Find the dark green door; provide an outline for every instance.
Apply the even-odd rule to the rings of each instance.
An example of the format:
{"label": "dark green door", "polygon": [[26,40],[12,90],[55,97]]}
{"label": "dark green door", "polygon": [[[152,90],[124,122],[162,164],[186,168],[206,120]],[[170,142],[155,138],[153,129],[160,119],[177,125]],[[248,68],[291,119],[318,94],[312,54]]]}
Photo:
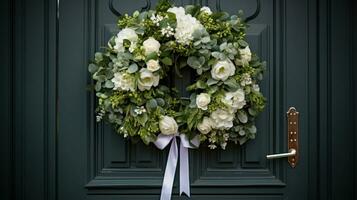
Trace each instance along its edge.
{"label": "dark green door", "polygon": [[[314,127],[308,125],[314,121],[312,114],[309,95],[316,85],[310,81],[313,77],[309,57],[309,19],[309,1],[263,0],[262,11],[258,18],[251,22],[247,36],[252,48],[268,63],[262,90],[268,101],[268,105],[259,120],[257,138],[241,147],[230,145],[226,151],[202,149],[198,151],[192,150],[190,154],[190,171],[192,199],[202,200],[206,199],[273,200],[287,199],[294,200],[308,199],[315,185],[313,179],[310,175],[315,166],[309,159],[315,156],[314,147],[308,147],[313,138]],[[59,199],[89,199],[93,200],[106,199],[145,199],[150,200],[159,198],[167,154],[158,150],[151,145],[136,144],[126,141],[114,133],[108,125],[95,123],[94,104],[94,95],[84,90],[89,82],[89,75],[86,68],[88,61],[101,46],[105,46],[109,37],[116,32],[116,17],[108,10],[108,1],[81,1],[61,0],[59,6],[58,35],[58,108],[57,163],[57,182],[55,187]],[[266,154],[287,152],[286,112],[290,106],[295,106],[300,113],[300,161],[294,169],[289,166],[286,159],[266,160]],[[241,0],[223,0],[221,4],[221,9],[235,14],[241,8],[249,15],[254,12],[256,6],[255,1]],[[114,4],[121,13],[131,12],[144,6],[144,1],[119,0]],[[177,183],[174,189],[174,199],[186,199],[178,196]],[[216,1],[209,1],[209,5],[215,9]],[[184,1],[184,5],[195,1]]]}

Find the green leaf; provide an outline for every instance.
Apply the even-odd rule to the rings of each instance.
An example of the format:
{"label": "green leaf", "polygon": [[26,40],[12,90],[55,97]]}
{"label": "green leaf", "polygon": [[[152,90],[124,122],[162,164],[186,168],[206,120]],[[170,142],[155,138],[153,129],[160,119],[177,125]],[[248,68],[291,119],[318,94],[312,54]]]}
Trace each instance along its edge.
{"label": "green leaf", "polygon": [[238,43],[240,46],[246,48],[244,47],[248,46],[248,43],[246,41],[242,40],[238,40]]}
{"label": "green leaf", "polygon": [[211,78],[209,79],[208,79],[206,83],[207,83],[208,86],[210,86],[218,83],[218,80],[215,80]]}
{"label": "green leaf", "polygon": [[160,98],[156,98],[156,99],[158,106],[159,106],[163,107],[165,104],[165,103],[164,99]]}
{"label": "green leaf", "polygon": [[187,5],[185,8],[186,14],[191,14],[192,16],[196,16],[196,14],[198,14],[200,10],[201,9],[197,6],[193,5]]}
{"label": "green leaf", "polygon": [[239,84],[237,82],[234,78],[231,78],[227,79],[225,82],[224,80],[224,84],[228,86],[233,89],[235,89],[239,88]]}
{"label": "green leaf", "polygon": [[171,63],[173,63],[171,58],[167,57],[163,57],[165,58],[161,59],[161,62],[166,65],[170,65],[169,66],[173,64]]}
{"label": "green leaf", "polygon": [[197,81],[196,84],[197,88],[201,89],[205,89],[208,85],[204,82],[201,80]]}
{"label": "green leaf", "polygon": [[146,56],[146,61],[153,60],[151,59],[156,60],[157,60],[158,56],[156,52],[153,52],[149,54]]}
{"label": "green leaf", "polygon": [[194,56],[190,56],[189,58],[188,56],[187,63],[190,67],[191,67],[195,69],[200,68],[205,62],[205,58],[202,56],[198,58]]}
{"label": "green leaf", "polygon": [[157,108],[158,104],[156,100],[154,99],[152,99],[148,101],[147,100],[146,107],[149,111]]}
{"label": "green leaf", "polygon": [[95,73],[98,69],[99,67],[96,65],[92,63],[90,65],[89,63],[88,70],[90,73]]}
{"label": "green leaf", "polygon": [[133,73],[137,72],[138,68],[138,65],[135,63],[134,63],[130,65],[127,71],[129,73]]}
{"label": "green leaf", "polygon": [[145,126],[145,125],[148,120],[148,115],[145,113],[142,114],[137,116],[136,118],[139,123],[143,126]]}
{"label": "green leaf", "polygon": [[114,83],[110,80],[107,80],[105,83],[104,87],[107,88],[113,88],[114,87]]}
{"label": "green leaf", "polygon": [[101,89],[101,82],[98,81],[95,85],[95,89],[96,91],[100,91]]}

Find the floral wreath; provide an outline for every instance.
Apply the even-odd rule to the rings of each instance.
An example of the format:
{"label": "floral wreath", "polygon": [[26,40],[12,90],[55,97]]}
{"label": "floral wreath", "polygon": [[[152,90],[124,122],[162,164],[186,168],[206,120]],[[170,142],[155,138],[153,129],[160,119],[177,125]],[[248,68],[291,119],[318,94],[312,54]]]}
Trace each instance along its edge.
{"label": "floral wreath", "polygon": [[[132,139],[140,139],[146,144],[153,142],[158,148],[163,149],[171,142],[171,146],[166,167],[161,195],[161,200],[170,199],[178,158],[178,152],[176,137],[180,138],[180,194],[185,193],[190,196],[188,164],[188,148],[197,148],[200,142],[208,142],[211,149],[219,147],[225,149],[228,142],[232,141],[241,145],[250,139],[254,139],[257,131],[255,121],[258,115],[263,111],[265,104],[265,99],[259,88],[259,83],[262,79],[265,66],[265,62],[261,62],[257,56],[251,53],[249,46],[245,39],[246,25],[240,15],[230,15],[224,12],[212,12],[210,8],[191,5],[183,7],[175,7],[167,0],[161,0],[155,10],[141,12],[137,11],[130,16],[126,14],[118,20],[118,25],[121,31],[110,39],[103,52],[95,52],[95,58],[88,67],[94,81],[94,88],[98,99],[97,116],[97,121],[104,119],[113,125],[116,132]],[[173,76],[182,77],[181,70],[190,70],[196,80],[186,88],[190,98],[182,98],[173,83]]]}
{"label": "floral wreath", "polygon": [[[111,38],[103,52],[95,52],[95,58],[89,66],[89,70],[95,82],[94,87],[98,98],[97,121],[104,119],[113,125],[117,133],[121,134],[125,137],[140,138],[146,144],[156,141],[158,134],[170,135],[178,133],[184,134],[191,139],[197,136],[201,142],[208,141],[209,147],[213,149],[219,146],[224,150],[228,141],[242,144],[250,139],[254,139],[256,132],[255,119],[265,106],[265,99],[260,90],[259,86],[265,66],[256,55],[251,53],[249,46],[245,39],[246,25],[240,15],[230,15],[224,12],[212,12],[210,8],[191,5],[185,7],[175,7],[167,1],[161,1],[155,10],[141,12],[135,11],[132,16],[125,15],[119,19],[118,25],[121,30],[118,34]],[[172,86],[172,75],[181,76],[180,71],[190,68],[195,75],[195,82],[187,87],[187,91],[191,94],[189,98],[180,98],[177,89]]]}

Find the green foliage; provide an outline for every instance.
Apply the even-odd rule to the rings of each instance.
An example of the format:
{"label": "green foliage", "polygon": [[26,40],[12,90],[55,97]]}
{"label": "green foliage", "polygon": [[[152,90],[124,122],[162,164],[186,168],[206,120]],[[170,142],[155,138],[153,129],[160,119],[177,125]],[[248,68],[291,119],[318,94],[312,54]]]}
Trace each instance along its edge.
{"label": "green foliage", "polygon": [[[182,43],[177,40],[175,33],[178,27],[178,16],[166,11],[173,6],[169,0],[160,0],[155,10],[151,10],[142,12],[136,11],[131,15],[126,14],[119,18],[117,26],[121,29],[128,28],[135,32],[137,38],[125,37],[118,43],[118,36],[113,36],[108,42],[108,46],[101,52],[95,53],[94,58],[88,66],[88,70],[91,75],[98,102],[97,110],[97,121],[106,120],[113,125],[117,133],[133,139],[140,139],[147,144],[156,140],[157,135],[160,134],[160,121],[165,115],[173,117],[179,126],[179,132],[185,134],[191,139],[198,134],[201,140],[209,142],[212,149],[218,146],[224,149],[229,141],[242,144],[251,139],[255,138],[256,133],[255,120],[263,110],[266,104],[266,99],[257,87],[262,79],[267,64],[261,61],[257,55],[246,52],[249,45],[245,37],[246,25],[243,21],[240,13],[236,15],[230,15],[225,12],[202,12],[200,6],[192,5],[185,6],[185,12],[196,18],[201,25],[192,32],[187,43]],[[172,74],[182,77],[181,70],[186,67],[194,70],[195,81],[187,87],[187,91],[191,94],[189,99],[181,99],[176,87],[170,88],[165,85],[169,79],[173,79]],[[215,65],[229,59],[230,63],[234,63],[234,73],[223,79],[214,79],[212,73],[219,73],[212,71]],[[213,112],[221,110],[228,115],[233,115],[232,128],[220,127],[214,121]],[[143,43],[149,38],[153,38],[160,43],[160,48],[147,55]],[[209,133],[202,134],[199,128],[206,117],[212,121],[206,126],[211,126]],[[149,60],[157,61],[158,65],[149,67]],[[207,110],[198,104],[204,103],[208,101]],[[211,99],[199,99],[202,95]],[[228,117],[222,114],[222,120]],[[221,68],[222,74],[227,69]],[[155,83],[158,76],[159,85]],[[118,50],[118,44],[122,49]],[[156,47],[153,45],[148,48]]]}

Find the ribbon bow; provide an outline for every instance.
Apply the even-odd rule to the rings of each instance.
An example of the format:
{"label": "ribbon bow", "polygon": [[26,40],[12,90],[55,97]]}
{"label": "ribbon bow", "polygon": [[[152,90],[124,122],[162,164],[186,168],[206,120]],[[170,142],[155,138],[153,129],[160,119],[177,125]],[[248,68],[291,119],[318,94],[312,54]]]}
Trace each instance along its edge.
{"label": "ribbon bow", "polygon": [[200,142],[197,136],[190,141],[185,134],[165,135],[159,134],[156,141],[154,143],[159,150],[163,150],[171,141],[171,145],[169,153],[165,170],[163,182],[162,187],[160,200],[170,200],[171,198],[172,191],[175,174],[178,159],[178,155],[177,138],[181,138],[180,147],[180,194],[185,193],[189,198],[190,196],[189,169],[188,148],[198,148]]}

